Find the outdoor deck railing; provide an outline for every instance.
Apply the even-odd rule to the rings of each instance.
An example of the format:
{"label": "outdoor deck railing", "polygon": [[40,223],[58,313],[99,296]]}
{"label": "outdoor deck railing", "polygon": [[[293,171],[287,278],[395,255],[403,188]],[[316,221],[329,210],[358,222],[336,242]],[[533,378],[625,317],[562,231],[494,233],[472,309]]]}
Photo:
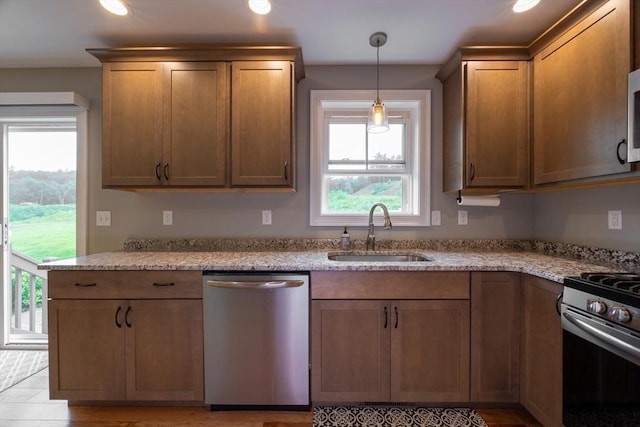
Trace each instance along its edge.
{"label": "outdoor deck railing", "polygon": [[[28,331],[34,333],[48,334],[47,297],[48,293],[47,272],[42,270],[37,270],[38,261],[24,254],[11,250],[11,266],[15,273],[15,288],[12,297],[14,298],[13,305],[15,310],[11,327],[17,331]],[[22,315],[23,299],[22,292],[23,277],[26,275],[28,279],[28,310],[24,311],[28,313],[28,317]],[[41,310],[38,310],[36,296],[36,278],[41,278],[42,284]],[[36,327],[41,323],[41,331]],[[28,325],[24,325],[25,321],[28,320]],[[37,315],[41,316],[38,320]]]}

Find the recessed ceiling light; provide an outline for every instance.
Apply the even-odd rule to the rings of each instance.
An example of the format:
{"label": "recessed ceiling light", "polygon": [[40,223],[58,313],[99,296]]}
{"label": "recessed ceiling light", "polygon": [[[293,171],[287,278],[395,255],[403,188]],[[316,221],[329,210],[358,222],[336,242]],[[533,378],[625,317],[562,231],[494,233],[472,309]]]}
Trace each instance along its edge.
{"label": "recessed ceiling light", "polygon": [[517,13],[524,12],[529,10],[536,6],[540,1],[541,0],[517,0],[514,5],[513,7],[513,11]]}
{"label": "recessed ceiling light", "polygon": [[127,15],[129,12],[129,10],[125,3],[121,0],[99,0],[102,7],[108,11],[116,15],[123,16]]}
{"label": "recessed ceiling light", "polygon": [[264,15],[269,13],[271,9],[271,5],[269,1],[270,0],[248,0],[248,4],[250,8],[253,12],[257,14]]}

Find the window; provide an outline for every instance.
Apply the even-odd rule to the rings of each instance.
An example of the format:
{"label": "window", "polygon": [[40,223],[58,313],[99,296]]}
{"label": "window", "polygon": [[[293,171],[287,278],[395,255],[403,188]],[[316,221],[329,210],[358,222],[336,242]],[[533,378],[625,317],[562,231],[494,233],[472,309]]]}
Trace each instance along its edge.
{"label": "window", "polygon": [[368,111],[375,96],[375,91],[318,90],[311,93],[310,226],[367,226],[370,207],[377,202],[382,202],[389,208],[394,226],[429,226],[430,150],[430,90],[380,91],[389,116],[390,131],[378,134],[367,134],[366,127]]}

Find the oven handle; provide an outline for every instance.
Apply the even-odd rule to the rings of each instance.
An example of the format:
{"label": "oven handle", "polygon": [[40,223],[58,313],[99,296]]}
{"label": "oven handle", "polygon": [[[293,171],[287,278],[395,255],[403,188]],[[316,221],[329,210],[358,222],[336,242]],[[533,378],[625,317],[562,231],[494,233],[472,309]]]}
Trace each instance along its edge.
{"label": "oven handle", "polygon": [[229,281],[207,280],[206,282],[208,286],[216,288],[248,289],[271,289],[290,288],[299,287],[304,284],[304,280],[287,280],[265,281]]}
{"label": "oven handle", "polygon": [[585,332],[618,349],[631,355],[636,358],[640,358],[640,349],[637,348],[617,338],[602,331],[595,326],[590,324],[585,321],[574,316],[570,313],[565,311],[563,314],[566,319],[578,328]]}
{"label": "oven handle", "polygon": [[564,292],[560,292],[562,293],[559,293],[556,299],[556,306],[555,306],[558,316],[561,316],[561,306]]}

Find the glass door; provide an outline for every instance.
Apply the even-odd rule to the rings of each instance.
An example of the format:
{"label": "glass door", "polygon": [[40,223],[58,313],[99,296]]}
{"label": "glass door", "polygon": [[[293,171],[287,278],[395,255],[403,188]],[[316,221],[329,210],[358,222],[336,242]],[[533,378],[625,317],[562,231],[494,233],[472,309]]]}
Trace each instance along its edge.
{"label": "glass door", "polygon": [[3,251],[2,268],[3,340],[0,345],[15,344],[47,344],[47,271],[37,269],[37,264],[48,261],[76,256],[76,215],[77,135],[76,116],[52,116],[48,117],[17,117],[1,120],[3,141],[2,208]]}

